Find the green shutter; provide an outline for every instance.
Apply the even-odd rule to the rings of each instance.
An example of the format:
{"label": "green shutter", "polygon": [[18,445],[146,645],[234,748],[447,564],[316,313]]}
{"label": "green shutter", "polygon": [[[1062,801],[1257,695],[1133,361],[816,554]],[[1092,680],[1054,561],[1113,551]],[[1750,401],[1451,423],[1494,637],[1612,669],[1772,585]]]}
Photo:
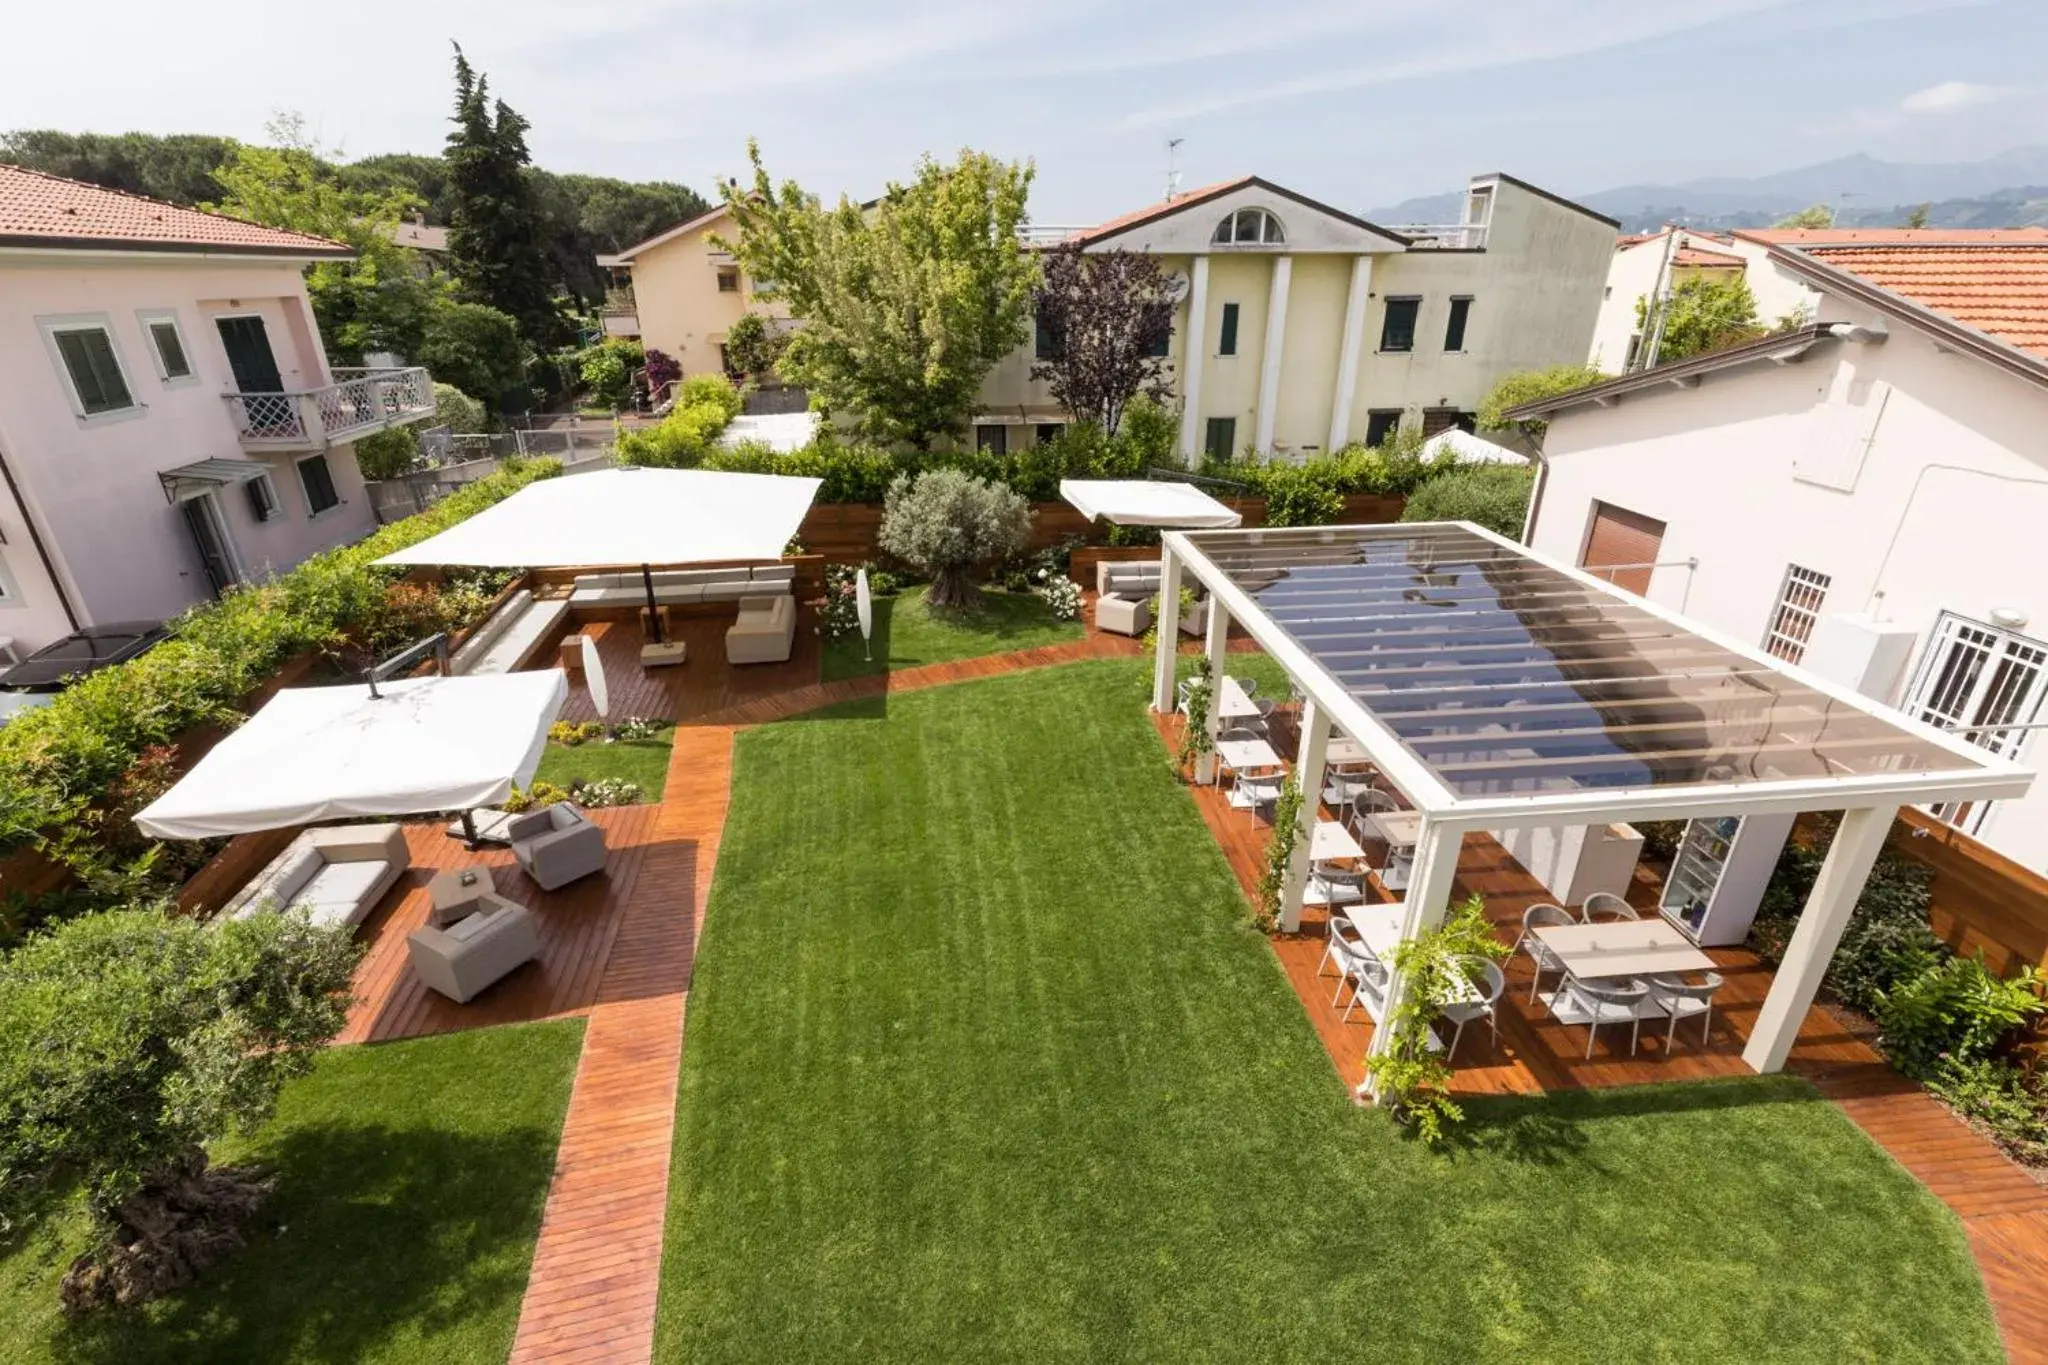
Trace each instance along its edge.
{"label": "green shutter", "polygon": [[1236,303],[1225,303],[1222,308],[1218,354],[1224,356],[1234,356],[1237,352],[1237,342],[1240,306]]}
{"label": "green shutter", "polygon": [[176,326],[169,322],[155,322],[150,324],[150,331],[167,380],[188,377],[191,373],[189,362],[185,354]]}
{"label": "green shutter", "polygon": [[112,349],[111,341],[104,329],[90,328],[55,332],[56,343],[71,378],[83,412],[89,415],[129,408],[133,404]]}
{"label": "green shutter", "polygon": [[303,487],[307,497],[309,515],[316,515],[339,504],[339,499],[325,455],[316,455],[300,460],[298,467]]}

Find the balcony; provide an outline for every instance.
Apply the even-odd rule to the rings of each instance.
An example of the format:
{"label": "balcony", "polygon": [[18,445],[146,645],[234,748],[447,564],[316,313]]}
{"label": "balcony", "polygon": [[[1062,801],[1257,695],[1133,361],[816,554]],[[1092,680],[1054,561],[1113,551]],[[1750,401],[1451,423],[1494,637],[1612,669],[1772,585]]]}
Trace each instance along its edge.
{"label": "balcony", "polygon": [[1414,239],[1411,246],[1416,249],[1482,250],[1487,246],[1488,224],[1408,224],[1391,227],[1389,230]]}
{"label": "balcony", "polygon": [[321,451],[335,444],[430,418],[438,410],[430,377],[424,367],[392,369],[336,368],[334,383],[316,390],[224,394],[245,451]]}

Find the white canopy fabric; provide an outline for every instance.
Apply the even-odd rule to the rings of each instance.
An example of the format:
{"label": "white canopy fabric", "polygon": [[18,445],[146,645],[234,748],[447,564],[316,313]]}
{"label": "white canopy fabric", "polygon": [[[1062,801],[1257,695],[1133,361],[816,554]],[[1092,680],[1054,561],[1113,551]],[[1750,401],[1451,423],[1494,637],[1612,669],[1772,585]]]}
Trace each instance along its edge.
{"label": "white canopy fabric", "polygon": [[503,801],[514,784],[530,784],[549,732],[567,697],[566,677],[559,669],[494,675],[400,679],[380,684],[378,699],[363,685],[284,689],[211,751],[172,789],[136,816],[137,828],[154,838],[208,838],[360,816],[392,816],[475,809]]}
{"label": "white canopy fabric", "polygon": [[1242,516],[1190,483],[1143,480],[1066,480],[1060,483],[1060,496],[1092,520],[1102,519],[1125,525],[1207,529],[1237,527]]}
{"label": "white canopy fabric", "polygon": [[381,564],[538,568],[777,559],[794,536],[821,483],[819,479],[715,471],[620,468],[538,481],[444,532],[377,561]]}
{"label": "white canopy fabric", "polygon": [[1462,461],[1473,463],[1502,463],[1527,464],[1527,458],[1523,455],[1489,440],[1457,428],[1449,428],[1426,441],[1422,447],[1423,458],[1434,459],[1448,452],[1454,454]]}
{"label": "white canopy fabric", "polygon": [[814,411],[781,414],[740,415],[732,419],[718,442],[722,447],[732,448],[749,443],[761,444],[778,453],[790,453],[802,448],[815,440],[821,425],[820,415]]}

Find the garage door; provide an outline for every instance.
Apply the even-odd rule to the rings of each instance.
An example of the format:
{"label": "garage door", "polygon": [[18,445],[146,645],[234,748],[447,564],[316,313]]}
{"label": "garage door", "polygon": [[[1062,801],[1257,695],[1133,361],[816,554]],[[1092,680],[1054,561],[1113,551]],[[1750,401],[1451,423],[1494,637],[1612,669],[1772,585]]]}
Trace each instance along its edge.
{"label": "garage door", "polygon": [[1666,524],[1617,506],[1596,501],[1593,505],[1593,518],[1581,558],[1581,566],[1636,594],[1646,594],[1653,573],[1649,566],[1657,559]]}

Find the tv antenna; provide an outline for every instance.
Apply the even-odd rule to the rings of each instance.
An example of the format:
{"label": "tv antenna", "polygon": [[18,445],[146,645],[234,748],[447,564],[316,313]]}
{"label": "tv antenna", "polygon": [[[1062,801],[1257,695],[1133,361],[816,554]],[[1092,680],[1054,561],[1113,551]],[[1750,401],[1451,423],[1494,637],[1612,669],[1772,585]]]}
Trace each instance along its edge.
{"label": "tv antenna", "polygon": [[1182,175],[1179,163],[1180,150],[1184,141],[1183,137],[1172,137],[1166,143],[1167,164],[1165,180],[1165,199],[1170,201],[1179,191]]}

